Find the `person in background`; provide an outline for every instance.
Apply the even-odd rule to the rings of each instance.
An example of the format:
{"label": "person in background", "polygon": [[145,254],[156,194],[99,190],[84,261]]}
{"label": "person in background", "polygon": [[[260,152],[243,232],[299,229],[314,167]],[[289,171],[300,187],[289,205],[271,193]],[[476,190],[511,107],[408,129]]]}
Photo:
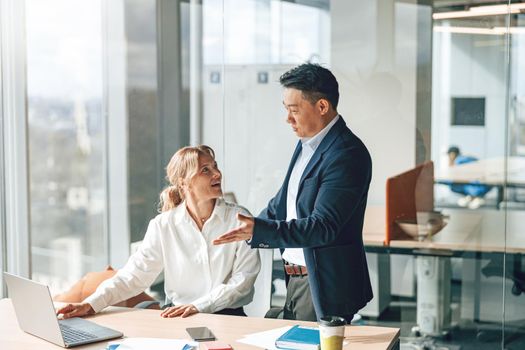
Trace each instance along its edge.
{"label": "person in background", "polygon": [[329,70],[316,64],[306,63],[292,69],[280,76],[280,83],[284,88],[283,103],[287,113],[286,120],[299,139],[283,184],[276,195],[258,217],[254,218],[239,214],[241,225],[218,238],[213,244],[220,244],[248,240],[253,248],[281,248],[287,280],[287,293],[283,316],[287,319],[314,321],[328,315],[343,316],[349,324],[355,314],[373,298],[363,241],[362,230],[372,167],[371,158],[365,145],[348,127],[337,111],[339,96],[337,80]]}
{"label": "person in background", "polygon": [[170,184],[161,194],[161,213],[151,220],[140,249],[130,257],[126,265],[112,278],[103,282],[92,295],[79,304],[70,304],[56,311],[66,318],[83,316],[96,313],[108,306],[129,298],[143,291],[151,285],[162,270],[164,270],[166,296],[170,302],[161,314],[162,317],[186,317],[199,312],[246,316],[242,307],[251,302],[254,294],[254,283],[260,268],[259,251],[253,250],[244,242],[232,245],[216,246],[211,242],[223,232],[238,226],[237,214],[250,215],[247,211],[240,207],[222,200],[221,173],[217,166],[214,153],[210,147],[202,145],[195,147],[185,147],[176,152],[167,166],[167,178]]}
{"label": "person in background", "polygon": [[[467,207],[470,209],[476,209],[483,205],[485,202],[484,196],[490,191],[492,187],[487,185],[478,184],[474,182],[467,184],[449,184],[451,191],[462,195],[457,202],[460,207]],[[450,167],[477,161],[478,159],[474,157],[462,155],[458,146],[450,146],[447,152]]]}

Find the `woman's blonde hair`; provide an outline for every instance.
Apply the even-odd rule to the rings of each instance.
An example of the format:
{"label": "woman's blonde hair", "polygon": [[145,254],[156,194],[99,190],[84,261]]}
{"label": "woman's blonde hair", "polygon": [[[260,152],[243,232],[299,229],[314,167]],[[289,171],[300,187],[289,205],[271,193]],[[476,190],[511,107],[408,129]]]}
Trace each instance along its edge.
{"label": "woman's blonde hair", "polygon": [[215,159],[215,153],[211,147],[204,145],[200,145],[194,147],[188,146],[180,149],[173,155],[166,168],[166,178],[170,185],[165,188],[160,194],[159,212],[162,212],[170,210],[178,206],[184,199],[184,194],[182,188],[182,181],[190,179],[198,173],[198,164],[199,156],[204,155],[209,156],[213,159]]}

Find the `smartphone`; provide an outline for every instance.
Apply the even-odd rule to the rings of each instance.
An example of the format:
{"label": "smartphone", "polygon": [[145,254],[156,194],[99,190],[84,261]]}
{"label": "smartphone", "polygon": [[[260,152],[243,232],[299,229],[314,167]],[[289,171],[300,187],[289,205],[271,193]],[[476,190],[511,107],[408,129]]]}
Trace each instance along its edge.
{"label": "smartphone", "polygon": [[190,328],[186,328],[187,332],[194,341],[207,341],[214,340],[216,339],[214,335],[211,331],[211,330],[206,327],[192,327]]}

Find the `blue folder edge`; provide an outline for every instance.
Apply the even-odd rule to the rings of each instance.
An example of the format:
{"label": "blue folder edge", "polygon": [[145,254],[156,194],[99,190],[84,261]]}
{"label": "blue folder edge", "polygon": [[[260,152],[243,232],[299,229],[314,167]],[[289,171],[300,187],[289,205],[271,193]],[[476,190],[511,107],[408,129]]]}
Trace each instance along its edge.
{"label": "blue folder edge", "polygon": [[296,349],[294,348],[284,347],[277,344],[280,342],[297,343],[300,347],[300,344],[311,345],[317,345],[319,348],[320,342],[320,336],[318,328],[305,326],[295,325],[286,332],[276,339],[275,344],[276,347],[282,349]]}

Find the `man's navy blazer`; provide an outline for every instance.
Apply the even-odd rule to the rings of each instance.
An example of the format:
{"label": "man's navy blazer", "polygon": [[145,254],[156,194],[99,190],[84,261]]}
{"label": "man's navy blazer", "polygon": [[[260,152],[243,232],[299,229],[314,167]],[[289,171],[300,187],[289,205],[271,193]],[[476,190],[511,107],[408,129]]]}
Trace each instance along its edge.
{"label": "man's navy blazer", "polygon": [[292,169],[301,151],[301,141],[297,145],[282,187],[268,205],[255,220],[254,230],[251,244],[252,248],[303,248],[313,303],[318,318],[328,315],[351,315],[366,305],[373,298],[362,237],[362,230],[369,186],[371,178],[371,159],[368,151],[360,139],[352,133],[341,116],[326,135],[310,160],[301,178],[296,202],[297,218],[286,222],[287,187]]}

